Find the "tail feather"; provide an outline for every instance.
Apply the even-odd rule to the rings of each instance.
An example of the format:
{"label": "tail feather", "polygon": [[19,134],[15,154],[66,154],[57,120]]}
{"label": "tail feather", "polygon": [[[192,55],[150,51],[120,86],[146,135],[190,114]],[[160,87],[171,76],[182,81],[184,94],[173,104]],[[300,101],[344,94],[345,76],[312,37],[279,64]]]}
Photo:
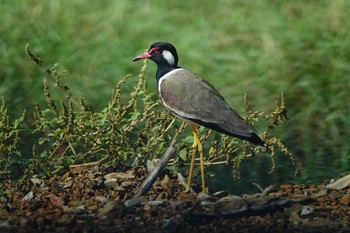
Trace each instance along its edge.
{"label": "tail feather", "polygon": [[252,133],[250,137],[243,138],[246,140],[262,148],[262,149],[266,149],[264,141],[255,133]]}
{"label": "tail feather", "polygon": [[219,132],[223,133],[227,135],[242,139],[250,142],[255,145],[260,147],[262,149],[266,149],[264,141],[254,132],[251,132],[249,136],[244,136],[230,132],[222,128],[218,125],[213,123],[204,122],[197,119],[185,118],[183,118],[199,125],[201,125],[216,131]]}

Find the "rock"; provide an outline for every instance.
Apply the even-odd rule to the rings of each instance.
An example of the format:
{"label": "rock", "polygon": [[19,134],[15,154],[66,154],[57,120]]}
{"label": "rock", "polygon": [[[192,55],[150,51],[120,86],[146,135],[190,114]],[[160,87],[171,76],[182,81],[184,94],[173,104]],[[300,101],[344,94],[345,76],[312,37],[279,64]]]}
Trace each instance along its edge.
{"label": "rock", "polygon": [[165,201],[149,201],[148,200],[147,205],[152,206],[165,206],[167,202]]}
{"label": "rock", "polygon": [[209,195],[206,193],[200,192],[197,197],[197,201],[203,201],[209,199]]}
{"label": "rock", "polygon": [[125,172],[116,172],[110,173],[105,175],[104,177],[106,180],[111,179],[124,179],[122,180],[130,179],[134,178],[134,176],[132,172],[133,171],[129,171]]}
{"label": "rock", "polygon": [[166,190],[169,192],[171,192],[172,188],[173,190],[174,185],[168,175],[165,175],[163,179],[160,181],[160,185]]}
{"label": "rock", "polygon": [[28,222],[28,219],[22,218],[20,220],[20,225],[22,226],[28,224],[29,220]]}
{"label": "rock", "polygon": [[338,230],[340,225],[338,221],[327,219],[319,220],[321,219],[316,219],[314,220],[306,221],[299,225],[295,227],[296,231],[294,232],[308,232],[312,233],[321,232],[348,232],[346,231],[336,231]]}
{"label": "rock", "polygon": [[71,222],[74,217],[73,215],[72,215],[65,214],[61,216],[57,221],[58,224],[63,225],[67,225]]}
{"label": "rock", "polygon": [[9,211],[5,208],[0,208],[0,219],[7,219],[9,216]]}
{"label": "rock", "polygon": [[121,186],[126,188],[131,186],[132,184],[132,182],[128,180],[123,182],[122,181]]}
{"label": "rock", "polygon": [[296,213],[298,212],[292,211],[288,219],[289,222],[295,225],[297,225],[301,223],[302,221],[302,220],[298,214]]}
{"label": "rock", "polygon": [[43,184],[43,180],[35,177],[32,177],[30,180],[33,185],[37,187],[38,187]]}
{"label": "rock", "polygon": [[1,229],[5,229],[10,226],[10,224],[8,220],[4,220],[0,219],[0,227]]}
{"label": "rock", "polygon": [[306,216],[312,214],[314,210],[314,208],[310,206],[304,206],[302,210],[301,211],[300,216]]}
{"label": "rock", "polygon": [[33,191],[31,191],[25,195],[22,200],[23,201],[29,201],[33,199],[34,198],[34,194]]}
{"label": "rock", "polygon": [[85,213],[86,211],[86,206],[84,205],[79,205],[81,206],[77,206],[73,208],[72,209],[73,213],[78,214]]}
{"label": "rock", "polygon": [[349,206],[350,202],[350,195],[349,194],[345,194],[344,196],[339,199],[339,203],[345,205],[345,206]]}
{"label": "rock", "polygon": [[106,203],[102,206],[104,207],[100,207],[97,212],[97,218],[102,218],[107,216],[109,212],[110,212],[115,209],[116,205],[117,204],[113,201],[110,201]]}
{"label": "rock", "polygon": [[229,195],[227,196],[222,198],[215,203],[219,203],[224,202],[229,202],[242,201],[243,199],[242,197],[234,195]]}
{"label": "rock", "polygon": [[238,196],[230,195],[229,196],[222,198],[215,203],[215,209],[222,212],[234,210],[239,209],[247,205],[246,201],[242,198]]}
{"label": "rock", "polygon": [[267,195],[271,193],[273,193],[277,191],[277,187],[275,185],[271,185],[269,186],[263,190],[263,195]]}
{"label": "rock", "polygon": [[249,205],[254,206],[259,206],[267,204],[272,198],[266,197],[248,197],[250,198],[246,198],[247,203],[249,203]]}
{"label": "rock", "polygon": [[337,199],[342,197],[343,195],[341,192],[334,190],[332,191],[328,194],[328,197],[333,200]]}
{"label": "rock", "polygon": [[143,201],[144,198],[141,196],[142,197],[133,198],[129,200],[125,201],[124,205],[127,207],[131,207],[135,206],[139,204]]}
{"label": "rock", "polygon": [[103,196],[97,196],[96,195],[95,200],[101,203],[106,203],[109,199]]}
{"label": "rock", "polygon": [[93,213],[97,211],[98,209],[98,205],[93,205],[89,206],[86,208],[89,213]]}
{"label": "rock", "polygon": [[326,186],[329,189],[333,189],[340,190],[350,186],[350,174],[347,175],[331,183]]}
{"label": "rock", "polygon": [[104,181],[105,186],[108,187],[116,189],[118,186],[119,188],[119,185],[117,179],[113,178],[109,179],[108,179]]}
{"label": "rock", "polygon": [[280,184],[280,189],[287,190],[291,190],[293,187],[293,185],[291,184],[282,184],[281,186]]}
{"label": "rock", "polygon": [[63,206],[64,202],[63,198],[59,196],[51,195],[50,196],[50,201],[52,205],[60,208]]}
{"label": "rock", "polygon": [[160,159],[154,159],[152,160],[147,160],[146,166],[148,174],[149,173],[151,173],[154,169],[157,164],[158,164],[159,160]]}
{"label": "rock", "polygon": [[174,217],[169,219],[165,219],[164,218],[163,223],[161,226],[162,229],[164,230],[173,229],[177,229],[180,225],[181,227],[182,222],[180,218],[178,218]]}
{"label": "rock", "polygon": [[320,190],[313,196],[317,198],[320,197],[326,196],[328,194],[328,190],[325,188],[324,188]]}

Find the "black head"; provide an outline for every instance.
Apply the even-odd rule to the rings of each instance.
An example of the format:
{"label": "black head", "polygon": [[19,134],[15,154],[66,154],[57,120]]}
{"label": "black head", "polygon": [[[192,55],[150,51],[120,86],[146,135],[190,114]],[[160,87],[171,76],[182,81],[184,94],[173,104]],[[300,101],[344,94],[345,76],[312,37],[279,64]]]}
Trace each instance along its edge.
{"label": "black head", "polygon": [[157,42],[153,44],[152,44],[147,52],[144,53],[134,58],[132,61],[137,61],[142,59],[146,59],[148,58],[152,60],[160,66],[177,67],[178,61],[178,56],[177,52],[175,48],[172,44],[165,42]]}

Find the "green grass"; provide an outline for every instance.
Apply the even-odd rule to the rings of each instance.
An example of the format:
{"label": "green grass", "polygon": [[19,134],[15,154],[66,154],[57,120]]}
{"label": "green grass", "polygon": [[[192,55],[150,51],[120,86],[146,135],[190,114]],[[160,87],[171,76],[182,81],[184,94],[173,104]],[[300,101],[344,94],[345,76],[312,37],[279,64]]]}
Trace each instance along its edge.
{"label": "green grass", "polygon": [[[272,101],[278,98],[281,90],[285,92],[290,119],[276,133],[303,163],[302,180],[320,181],[348,171],[350,163],[346,156],[350,143],[350,97],[349,93],[350,83],[350,14],[350,2],[345,0],[295,1],[262,0],[256,1],[132,1],[40,1],[2,1],[0,11],[1,25],[0,30],[0,96],[5,96],[10,115],[17,119],[26,108],[26,122],[30,125],[35,102],[44,103],[42,79],[46,74],[29,60],[24,51],[25,46],[28,42],[34,52],[45,59],[45,64],[58,65],[57,70],[69,70],[66,80],[75,96],[83,96],[92,109],[101,110],[108,102],[116,82],[129,73],[137,74],[141,64],[131,63],[132,58],[147,49],[150,44],[159,40],[171,42],[177,47],[180,57],[180,65],[190,69],[204,77],[214,84],[232,106],[244,116],[243,94],[247,93],[250,101],[257,109],[268,112],[274,108]],[[252,161],[243,166],[242,175],[249,181],[257,177],[278,182],[290,180],[293,172],[287,159],[279,158],[288,162],[273,175],[265,177],[268,168],[259,168],[267,164]],[[149,86],[156,92],[154,73],[156,67],[150,63],[146,76]],[[137,83],[136,79],[123,91],[128,94]],[[31,149],[29,139],[21,142],[29,153]],[[251,166],[260,172],[252,175]]]}

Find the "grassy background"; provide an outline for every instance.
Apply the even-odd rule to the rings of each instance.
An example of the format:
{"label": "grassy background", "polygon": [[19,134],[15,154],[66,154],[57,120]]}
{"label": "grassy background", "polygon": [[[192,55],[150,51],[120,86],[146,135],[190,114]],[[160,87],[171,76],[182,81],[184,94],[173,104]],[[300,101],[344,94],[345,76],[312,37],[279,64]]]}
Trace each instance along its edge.
{"label": "grassy background", "polygon": [[[290,119],[276,133],[302,162],[304,170],[299,178],[293,178],[293,170],[287,158],[278,158],[281,164],[274,175],[266,176],[270,165],[268,159],[254,159],[245,163],[242,169],[242,180],[234,185],[241,185],[255,181],[263,186],[272,183],[287,182],[300,180],[316,182],[348,172],[350,166],[347,154],[350,143],[350,76],[350,37],[350,2],[346,0],[294,1],[263,0],[253,1],[233,1],[229,0],[209,1],[96,1],[71,0],[51,1],[29,1],[2,1],[0,11],[1,26],[0,31],[0,96],[6,97],[10,113],[13,117],[19,116],[26,108],[28,128],[35,101],[43,102],[42,79],[45,74],[26,57],[24,47],[28,43],[36,54],[44,58],[48,66],[58,65],[58,70],[69,70],[67,81],[75,95],[85,97],[92,109],[99,110],[105,107],[116,82],[128,73],[138,74],[141,64],[131,63],[131,59],[148,48],[151,43],[161,40],[171,42],[177,47],[180,57],[180,64],[203,76],[216,86],[233,108],[244,115],[243,95],[248,93],[249,101],[262,111],[272,110],[281,90],[285,92]],[[155,78],[155,66],[151,64],[148,70],[148,84],[156,93]],[[31,152],[29,139],[22,144]],[[133,89],[134,79],[126,89],[126,93]],[[224,185],[217,182],[215,187],[222,189]],[[219,173],[215,180],[222,180]]]}

